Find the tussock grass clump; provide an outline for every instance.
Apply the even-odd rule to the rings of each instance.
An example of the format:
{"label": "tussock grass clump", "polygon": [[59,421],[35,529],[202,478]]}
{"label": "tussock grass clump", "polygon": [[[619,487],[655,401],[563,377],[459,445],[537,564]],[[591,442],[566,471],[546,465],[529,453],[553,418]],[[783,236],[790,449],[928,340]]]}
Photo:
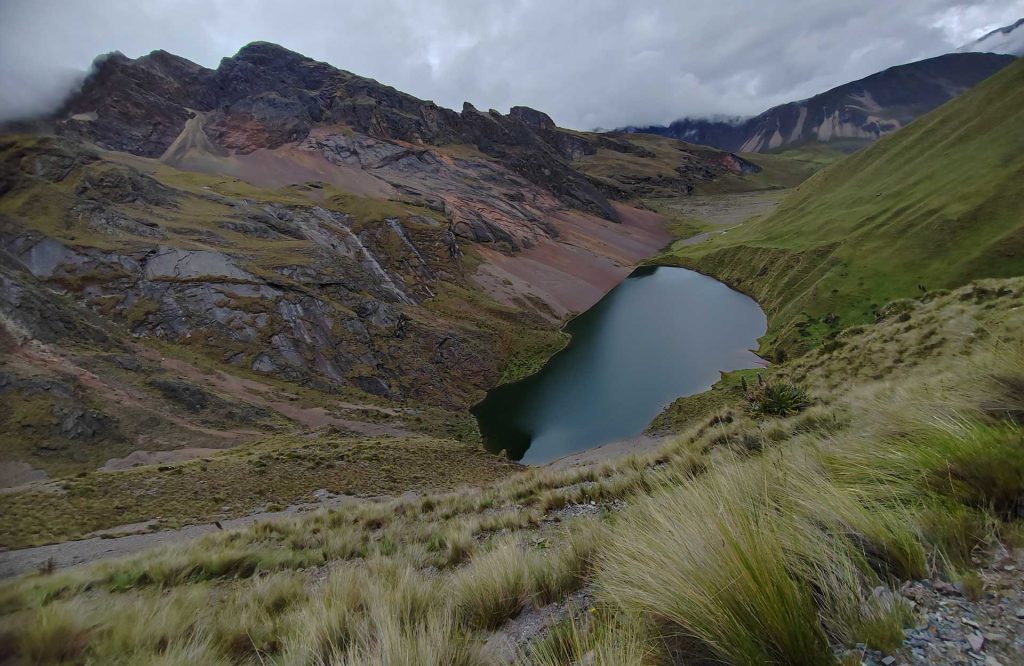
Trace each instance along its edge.
{"label": "tussock grass clump", "polygon": [[[904,639],[903,628],[911,625],[914,619],[910,606],[894,597],[887,589],[884,594],[873,596],[861,604],[860,612],[855,619],[855,624],[850,633],[870,648],[890,653],[900,648]],[[885,588],[875,588],[880,591]]]}
{"label": "tussock grass clump", "polygon": [[581,587],[589,574],[596,555],[606,535],[605,527],[597,520],[583,520],[567,531],[562,545],[552,552],[533,552],[528,556],[527,566],[531,590],[535,605],[545,605],[554,602]]}
{"label": "tussock grass clump", "polygon": [[507,542],[499,545],[489,552],[473,558],[467,568],[456,573],[451,580],[451,599],[456,616],[464,625],[476,629],[493,629],[518,613],[528,599],[530,588],[529,567],[523,550],[516,542]]}
{"label": "tussock grass clump", "polygon": [[906,434],[880,441],[868,440],[831,452],[827,464],[850,483],[865,487],[885,485],[906,498],[925,493],[946,498],[960,504],[993,513],[1004,518],[1018,518],[1024,515],[1021,498],[1024,494],[1024,428],[1009,422],[984,423],[964,417],[939,419],[913,429]]}
{"label": "tussock grass clump", "polygon": [[89,625],[83,614],[74,602],[52,604],[43,611],[36,613],[31,622],[19,628],[18,645],[19,650],[29,663],[56,663],[66,660],[75,660],[84,652],[87,646]]}
{"label": "tussock grass clump", "polygon": [[443,603],[443,597],[437,583],[404,566],[377,561],[364,568],[346,566],[335,571],[315,599],[296,616],[281,662],[287,666],[312,664],[335,665],[378,665],[413,666],[417,664],[449,664],[453,666],[468,666],[481,663],[477,649],[469,644],[468,636],[455,625],[454,619]]}
{"label": "tussock grass clump", "polygon": [[665,655],[659,650],[648,622],[641,617],[617,616],[604,609],[595,609],[586,610],[570,608],[569,617],[553,627],[544,638],[534,644],[520,657],[520,661],[535,666],[559,666],[585,663],[597,666],[643,666],[649,664],[663,663]]}
{"label": "tussock grass clump", "polygon": [[605,533],[599,522],[587,520],[568,531],[560,547],[549,551],[528,550],[514,540],[503,540],[490,551],[474,557],[466,567],[454,573],[450,581],[450,599],[456,616],[465,626],[475,629],[492,629],[518,614],[531,599],[537,605],[545,605],[563,597],[581,586],[589,573],[597,551]]}
{"label": "tussock grass clump", "polygon": [[965,597],[973,601],[978,601],[984,596],[985,588],[985,584],[980,574],[976,571],[969,571],[962,574],[959,581],[961,589]]}
{"label": "tussock grass clump", "polygon": [[448,567],[457,565],[463,562],[471,556],[475,549],[475,544],[471,532],[463,527],[452,528],[433,532],[429,538],[427,545],[427,550],[438,555],[437,566]]}
{"label": "tussock grass clump", "polygon": [[926,482],[938,492],[948,495],[967,505],[988,509],[1005,518],[1024,518],[1024,430],[1014,424],[992,426],[982,425],[969,426],[951,431],[942,428],[915,448],[918,459],[929,474]]}
{"label": "tussock grass clump", "polygon": [[863,591],[879,581],[866,565],[858,540],[847,537],[850,524],[842,519],[857,513],[856,505],[830,485],[821,472],[785,457],[723,464],[688,487],[676,487],[655,495],[627,513],[613,535],[616,547],[603,552],[599,558],[599,584],[607,598],[627,611],[663,618],[707,657],[734,663],[831,663],[830,640],[855,638],[850,632],[868,620],[862,608]]}
{"label": "tussock grass clump", "polygon": [[754,416],[760,417],[769,416],[782,417],[791,416],[800,412],[809,407],[811,403],[808,393],[804,388],[782,380],[765,381],[762,375],[758,375],[756,384],[752,387],[748,387],[746,379],[742,379],[744,398],[747,405],[747,410]]}

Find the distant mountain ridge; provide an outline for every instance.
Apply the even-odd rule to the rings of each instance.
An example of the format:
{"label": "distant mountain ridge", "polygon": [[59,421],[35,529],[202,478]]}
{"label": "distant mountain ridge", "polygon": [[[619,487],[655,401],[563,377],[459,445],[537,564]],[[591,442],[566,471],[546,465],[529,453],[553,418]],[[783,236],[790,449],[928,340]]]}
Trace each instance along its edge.
{"label": "distant mountain ridge", "polygon": [[1014,61],[1015,56],[986,53],[954,53],[894,67],[803,100],[780,105],[742,122],[683,118],[665,126],[633,127],[631,131],[656,134],[730,151],[761,152],[804,143],[843,140],[871,141],[896,130],[955,97]]}
{"label": "distant mountain ridge", "polygon": [[1019,56],[1024,56],[1024,17],[1012,24],[993,30],[980,38],[958,49],[961,52],[984,52],[1008,54]]}

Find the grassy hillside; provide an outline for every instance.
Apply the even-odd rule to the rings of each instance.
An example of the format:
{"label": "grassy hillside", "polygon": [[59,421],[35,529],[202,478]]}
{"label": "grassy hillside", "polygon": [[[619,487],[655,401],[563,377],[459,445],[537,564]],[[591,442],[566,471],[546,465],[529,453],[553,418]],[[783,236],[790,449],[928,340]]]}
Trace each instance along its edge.
{"label": "grassy hillside", "polygon": [[771,215],[695,246],[676,246],[664,260],[699,269],[754,295],[769,313],[770,327],[762,345],[764,350],[801,351],[847,326],[873,320],[881,306],[895,299],[958,286],[977,278],[1024,274],[1024,130],[1024,62],[1017,62],[962,96],[896,133],[816,174],[788,195]]}
{"label": "grassy hillside", "polygon": [[[180,664],[499,664],[505,640],[512,659],[528,664],[833,663],[842,654],[861,664],[859,644],[912,661],[902,629],[920,622],[899,591],[906,581],[931,578],[955,582],[956,626],[970,599],[984,596],[994,551],[1024,544],[1017,499],[1024,491],[1020,417],[1024,410],[1024,279],[970,285],[947,295],[906,302],[900,315],[843,334],[832,351],[819,350],[769,371],[768,385],[801,384],[813,403],[784,416],[759,414],[739,398],[698,419],[660,451],[620,462],[560,471],[533,469],[485,488],[385,501],[351,503],[329,511],[206,536],[200,541],[66,571],[34,574],[0,585],[0,643],[9,655],[29,663]],[[985,653],[1001,663],[1012,663],[1013,655],[994,640]]]}
{"label": "grassy hillside", "polygon": [[480,445],[425,437],[403,438],[354,438],[320,432],[315,435],[278,435],[176,464],[151,465],[120,471],[92,470],[42,486],[28,487],[0,494],[0,512],[4,517],[0,532],[0,547],[18,548],[87,537],[91,533],[159,518],[153,528],[165,529],[250,515],[267,506],[283,507],[312,501],[316,490],[326,488],[338,494],[370,496],[444,490],[473,485],[487,485],[522,468],[517,464],[487,453]]}
{"label": "grassy hillside", "polygon": [[[625,199],[644,199],[652,197],[678,196],[687,192],[686,185],[691,185],[693,193],[702,194],[744,192],[792,187],[804,181],[828,161],[828,157],[803,153],[769,155],[763,154],[744,154],[741,159],[760,168],[758,172],[744,172],[724,167],[729,163],[729,153],[651,134],[613,134],[605,135],[614,138],[619,150],[600,146],[593,155],[583,156],[574,162],[574,166],[610,191]],[[711,171],[710,166],[718,166],[719,172]],[[629,152],[624,152],[622,146],[630,146]]]}

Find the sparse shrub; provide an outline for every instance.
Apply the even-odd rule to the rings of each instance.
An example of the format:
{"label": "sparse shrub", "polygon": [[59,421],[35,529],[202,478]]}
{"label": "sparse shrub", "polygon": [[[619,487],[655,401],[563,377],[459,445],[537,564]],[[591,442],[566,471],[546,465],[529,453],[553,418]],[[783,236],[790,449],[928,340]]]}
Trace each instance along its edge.
{"label": "sparse shrub", "polygon": [[748,411],[755,416],[772,416],[781,417],[790,416],[800,412],[810,406],[810,399],[805,389],[796,385],[780,380],[767,382],[759,374],[756,386],[748,387],[746,379],[742,378],[742,385]]}
{"label": "sparse shrub", "polygon": [[41,575],[48,575],[53,573],[57,569],[55,557],[51,556],[38,566],[38,573]]}

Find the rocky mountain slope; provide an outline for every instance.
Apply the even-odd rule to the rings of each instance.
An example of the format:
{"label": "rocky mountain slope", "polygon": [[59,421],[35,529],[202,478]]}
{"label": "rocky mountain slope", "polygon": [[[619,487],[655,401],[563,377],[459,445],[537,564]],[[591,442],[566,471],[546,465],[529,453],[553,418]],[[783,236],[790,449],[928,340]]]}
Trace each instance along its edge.
{"label": "rocky mountain slope", "polygon": [[[506,191],[477,194],[456,188],[459,166],[445,163],[427,150],[427,146],[471,146],[517,176],[544,189],[566,205],[618,222],[618,214],[602,191],[573,168],[569,162],[605,146],[627,153],[636,149],[609,138],[595,138],[559,129],[546,114],[524,107],[513,107],[508,115],[479,111],[466,102],[460,114],[272,44],[249,44],[212,71],[161,50],[132,61],[115,52],[99,60],[82,90],[66,102],[57,117],[59,134],[84,138],[100,147],[155,158],[186,168],[224,173],[234,171],[273,183],[273,174],[253,174],[257,169],[276,170],[259,162],[265,153],[288,146],[298,153],[275,158],[302,162],[315,173],[333,166],[342,168],[336,178],[352,177],[352,187],[377,196],[400,196],[443,212],[449,211],[455,233],[481,242],[504,241],[515,247],[545,230],[536,228],[535,219],[558,204],[535,196],[518,200]],[[497,194],[512,201],[496,220],[467,211],[483,197]],[[434,172],[437,183],[407,182],[407,172],[424,170],[419,161]],[[523,182],[507,178],[509,185],[521,189]],[[371,171],[361,178],[351,172]]]}
{"label": "rocky mountain slope", "polygon": [[769,315],[769,332],[762,342],[764,351],[786,355],[833,338],[842,327],[874,320],[888,301],[954,287],[980,277],[1006,277],[1024,274],[1024,202],[1019,193],[1024,176],[1024,61],[1017,61],[972,90],[892,135],[816,174],[791,192],[770,215],[693,246],[676,246],[666,258],[699,269],[754,295]]}
{"label": "rocky mountain slope", "polygon": [[559,130],[545,114],[518,106],[506,115],[466,107],[459,114],[273,45],[256,42],[211,71],[160,50],[133,61],[116,53],[101,59],[81,90],[51,117],[0,137],[0,329],[6,343],[0,361],[2,485],[79,470],[165,461],[294,431],[329,428],[351,436],[473,438],[476,431],[466,410],[490,386],[530,371],[563,343],[557,325],[594,302],[670,238],[657,214],[637,207],[642,197],[678,195],[707,186],[753,189],[791,183],[803,176],[790,170],[775,182],[774,171],[732,154],[669,140]]}
{"label": "rocky mountain slope", "polygon": [[651,133],[731,151],[761,152],[814,142],[835,143],[858,147],[898,129],[960,94],[1014,61],[1014,56],[988,53],[955,53],[893,67],[859,80],[842,85],[808,99],[777,106],[749,119],[726,121],[683,118],[668,125],[631,128],[638,132]]}

